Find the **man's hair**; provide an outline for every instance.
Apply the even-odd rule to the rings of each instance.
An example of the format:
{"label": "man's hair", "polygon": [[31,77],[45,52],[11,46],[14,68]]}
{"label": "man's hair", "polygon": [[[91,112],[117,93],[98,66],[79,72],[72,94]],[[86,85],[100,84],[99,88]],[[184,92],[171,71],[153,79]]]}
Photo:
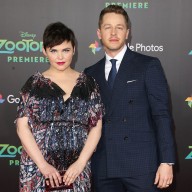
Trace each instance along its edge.
{"label": "man's hair", "polygon": [[59,45],[63,43],[64,41],[71,42],[71,43],[74,49],[75,45],[75,36],[73,31],[65,25],[63,23],[59,22],[55,22],[48,25],[45,30],[43,36],[43,46],[46,51],[46,48],[51,48],[57,45]]}
{"label": "man's hair", "polygon": [[101,12],[99,18],[99,20],[98,25],[100,29],[101,27],[101,25],[103,20],[103,16],[108,13],[114,13],[123,15],[124,19],[125,19],[127,30],[129,27],[129,18],[127,12],[121,7],[123,6],[115,5],[109,5],[108,7],[104,8]]}

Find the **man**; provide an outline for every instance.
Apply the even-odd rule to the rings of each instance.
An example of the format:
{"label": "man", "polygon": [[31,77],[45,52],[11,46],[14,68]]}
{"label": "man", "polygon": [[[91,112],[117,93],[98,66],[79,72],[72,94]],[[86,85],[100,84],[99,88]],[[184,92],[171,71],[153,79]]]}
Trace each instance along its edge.
{"label": "man", "polygon": [[128,17],[126,12],[122,7],[115,5],[111,5],[101,11],[99,21],[99,27],[97,34],[103,45],[105,52],[105,57],[94,65],[85,69],[85,73],[94,77],[99,85],[103,102],[104,102],[106,113],[103,119],[103,127],[102,136],[92,160],[92,168],[95,190],[97,192],[156,192],[163,188],[167,188],[172,182],[173,176],[172,164],[175,163],[174,148],[174,144],[172,132],[172,120],[169,107],[168,96],[168,86],[160,62],[157,58],[146,56],[132,51],[125,45],[129,34]]}

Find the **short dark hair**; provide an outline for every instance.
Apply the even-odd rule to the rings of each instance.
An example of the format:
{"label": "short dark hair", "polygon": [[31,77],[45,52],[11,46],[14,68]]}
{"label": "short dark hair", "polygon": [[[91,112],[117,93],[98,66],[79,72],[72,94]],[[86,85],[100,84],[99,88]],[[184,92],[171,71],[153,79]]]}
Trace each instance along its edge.
{"label": "short dark hair", "polygon": [[74,49],[75,45],[75,36],[73,31],[65,25],[63,23],[59,22],[55,22],[48,25],[45,29],[43,36],[43,45],[44,49],[49,48],[51,48],[57,45],[59,45],[63,43],[64,41],[71,42],[71,43]]}
{"label": "short dark hair", "polygon": [[127,12],[121,7],[123,6],[115,5],[109,5],[108,7],[104,8],[101,12],[99,17],[99,21],[98,24],[99,28],[101,28],[102,20],[103,20],[103,16],[108,13],[114,13],[123,15],[125,20],[127,29],[129,28],[129,18]]}

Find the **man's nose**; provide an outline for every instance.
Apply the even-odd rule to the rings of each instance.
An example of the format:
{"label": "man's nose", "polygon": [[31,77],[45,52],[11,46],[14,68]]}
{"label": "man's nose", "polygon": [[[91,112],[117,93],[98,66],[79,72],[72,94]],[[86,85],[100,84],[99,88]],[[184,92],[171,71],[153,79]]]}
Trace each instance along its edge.
{"label": "man's nose", "polygon": [[116,33],[116,28],[112,28],[111,33],[113,35],[117,34]]}

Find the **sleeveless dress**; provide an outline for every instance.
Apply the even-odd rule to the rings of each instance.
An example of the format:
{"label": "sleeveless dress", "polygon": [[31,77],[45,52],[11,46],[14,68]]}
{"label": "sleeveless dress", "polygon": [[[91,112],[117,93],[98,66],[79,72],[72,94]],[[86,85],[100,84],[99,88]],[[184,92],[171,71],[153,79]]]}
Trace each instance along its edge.
{"label": "sleeveless dress", "polygon": [[[21,90],[21,95],[20,102],[17,109],[17,118],[24,117],[28,117],[28,123],[35,140],[45,159],[59,171],[66,170],[78,158],[86,140],[90,129],[96,126],[98,120],[102,119],[103,113],[103,104],[102,104],[98,86],[93,78],[86,75],[82,72],[79,76],[69,98],[64,102],[63,96],[65,93],[57,84],[46,78],[40,73],[36,72],[33,76],[30,77]],[[20,165],[19,184],[20,192],[45,192],[45,179],[34,162],[31,159],[23,148],[21,156]],[[74,190],[69,189],[67,190],[59,190],[65,192],[91,192],[91,179],[90,160],[83,171],[78,177],[73,184]]]}

